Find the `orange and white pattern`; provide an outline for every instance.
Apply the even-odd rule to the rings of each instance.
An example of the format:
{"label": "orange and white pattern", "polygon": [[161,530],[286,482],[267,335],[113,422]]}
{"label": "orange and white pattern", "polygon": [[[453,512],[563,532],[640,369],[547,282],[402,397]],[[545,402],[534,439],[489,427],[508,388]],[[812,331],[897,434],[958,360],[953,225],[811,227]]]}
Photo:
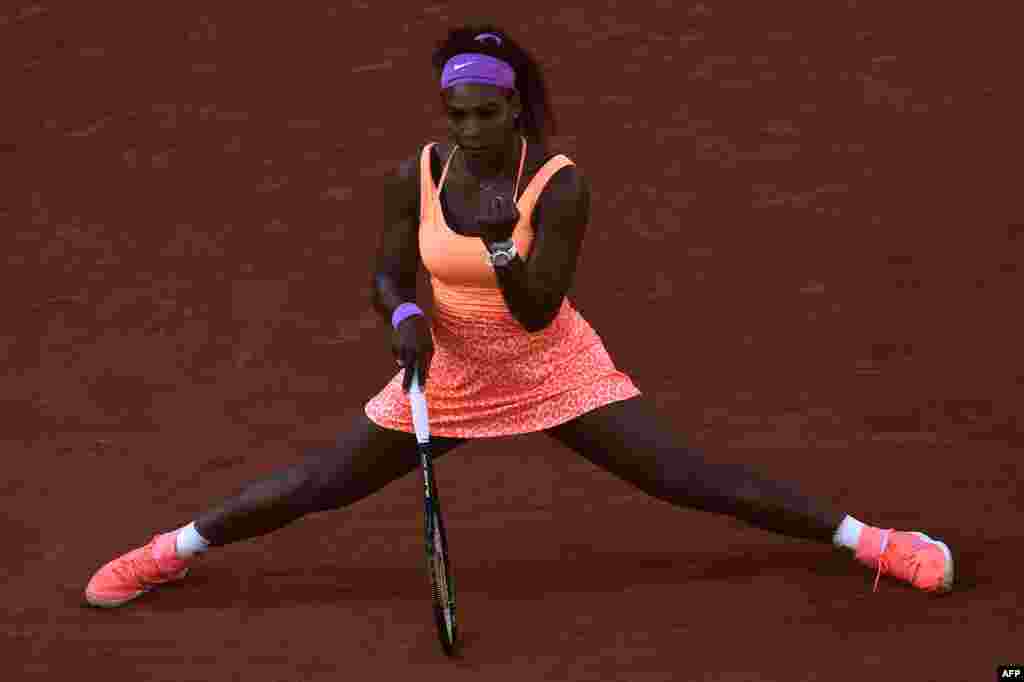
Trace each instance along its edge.
{"label": "orange and white pattern", "polygon": [[[480,238],[456,234],[445,224],[439,201],[450,158],[436,190],[431,177],[428,144],[421,155],[421,193],[420,248],[425,266],[430,273],[435,302],[431,326],[435,349],[425,392],[428,401],[431,435],[465,438],[509,436],[543,430],[569,421],[596,408],[642,394],[628,376],[617,370],[598,335],[566,298],[552,324],[537,333],[529,334],[509,312]],[[364,407],[368,417],[382,427],[413,433],[408,397],[402,389],[403,369]],[[527,258],[534,231],[529,217],[544,185],[558,169],[573,162],[557,154],[534,177],[517,203],[522,218],[512,236],[523,259]]]}

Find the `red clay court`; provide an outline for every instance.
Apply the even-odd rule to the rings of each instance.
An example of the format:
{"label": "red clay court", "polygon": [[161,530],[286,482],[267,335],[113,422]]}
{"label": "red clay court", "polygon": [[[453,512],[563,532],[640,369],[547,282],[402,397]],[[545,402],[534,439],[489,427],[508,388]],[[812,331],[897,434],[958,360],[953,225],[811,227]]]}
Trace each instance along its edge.
{"label": "red clay court", "polygon": [[958,559],[956,591],[938,599],[874,575],[845,554],[653,500],[538,434],[470,443],[436,463],[465,635],[461,660],[444,658],[434,633],[422,544],[422,484],[418,471],[351,508],[306,518],[280,532],[209,553],[185,581],[112,612],[85,607],[81,592],[94,569],[335,436],[394,373],[387,326],[369,306],[370,267],[380,225],[382,177],[428,142],[446,135],[428,55],[449,26],[475,18],[478,3],[241,5],[192,10],[173,5],[90,6],[40,1],[0,11],[6,89],[0,133],[2,300],[4,496],[2,582],[4,679],[199,682],[333,680],[625,681],[990,680],[999,664],[1024,662],[1021,631],[1021,409],[1024,387],[1019,319],[1024,227],[1018,201],[1018,70],[1010,68],[1011,4],[901,6],[871,0],[830,3],[668,2],[514,3],[490,15],[542,59],[563,136],[554,141],[592,180],[592,219],[571,299],[601,335],[616,364],[707,454],[749,462],[827,497],[867,523],[926,532],[949,543]]}

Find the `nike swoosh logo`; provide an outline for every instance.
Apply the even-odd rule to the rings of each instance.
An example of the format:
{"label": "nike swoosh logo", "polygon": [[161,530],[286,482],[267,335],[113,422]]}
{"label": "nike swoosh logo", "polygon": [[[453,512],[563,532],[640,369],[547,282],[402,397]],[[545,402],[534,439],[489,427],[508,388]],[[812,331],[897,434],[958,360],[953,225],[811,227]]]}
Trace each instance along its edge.
{"label": "nike swoosh logo", "polygon": [[458,70],[464,67],[469,65],[469,63],[464,63],[462,64],[453,66],[453,70]]}

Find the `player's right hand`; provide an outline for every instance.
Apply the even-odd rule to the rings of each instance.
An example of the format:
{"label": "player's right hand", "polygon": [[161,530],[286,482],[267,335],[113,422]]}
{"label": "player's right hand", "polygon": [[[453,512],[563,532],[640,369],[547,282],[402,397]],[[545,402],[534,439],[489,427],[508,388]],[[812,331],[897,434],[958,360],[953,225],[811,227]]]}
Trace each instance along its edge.
{"label": "player's right hand", "polygon": [[392,352],[399,366],[405,368],[402,384],[405,392],[409,391],[412,379],[412,371],[415,367],[418,371],[420,388],[425,390],[430,366],[434,352],[433,340],[429,322],[425,315],[412,315],[402,321],[392,334]]}

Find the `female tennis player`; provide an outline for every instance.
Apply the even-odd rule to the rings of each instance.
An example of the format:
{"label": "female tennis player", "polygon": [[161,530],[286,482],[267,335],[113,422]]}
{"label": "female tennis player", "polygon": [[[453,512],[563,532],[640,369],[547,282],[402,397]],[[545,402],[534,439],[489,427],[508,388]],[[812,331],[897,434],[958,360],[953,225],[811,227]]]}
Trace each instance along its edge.
{"label": "female tennis player", "polygon": [[[194,557],[216,547],[267,534],[311,513],[346,507],[418,467],[407,391],[416,367],[429,404],[435,456],[440,456],[470,439],[542,432],[648,494],[678,506],[732,516],[760,529],[843,547],[876,573],[874,590],[882,573],[931,593],[952,589],[953,559],[947,545],[924,534],[870,526],[784,484],[762,478],[746,467],[714,461],[687,445],[626,375],[617,370],[598,335],[567,299],[589,217],[590,197],[587,178],[566,155],[550,153],[546,144],[555,127],[544,79],[535,59],[497,26],[483,25],[454,28],[431,56],[450,130],[450,143],[427,144],[397,169],[387,182],[387,213],[374,273],[374,307],[393,325],[392,350],[401,369],[329,450],[309,452],[301,462],[252,485],[178,529],[155,535],[149,543],[107,563],[96,572],[84,590],[89,604],[110,607],[122,605],[160,584],[184,578]],[[430,321],[414,302],[420,261],[430,274],[436,310]]]}

